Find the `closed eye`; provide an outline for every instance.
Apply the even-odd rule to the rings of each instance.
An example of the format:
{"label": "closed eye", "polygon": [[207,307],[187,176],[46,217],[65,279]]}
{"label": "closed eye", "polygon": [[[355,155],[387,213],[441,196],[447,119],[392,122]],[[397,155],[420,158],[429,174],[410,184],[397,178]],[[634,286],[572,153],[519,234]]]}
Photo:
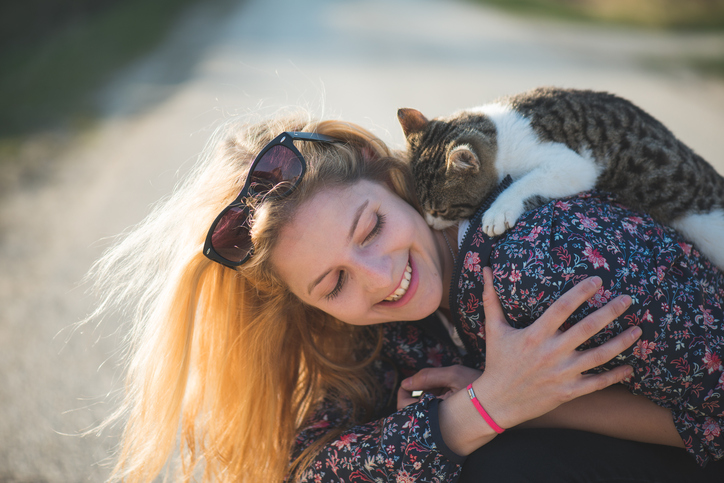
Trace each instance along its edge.
{"label": "closed eye", "polygon": [[376,222],[373,228],[368,235],[364,238],[363,244],[367,243],[373,239],[380,233],[385,222],[386,217],[384,214],[378,213]]}
{"label": "closed eye", "polygon": [[332,300],[340,293],[344,283],[346,277],[344,271],[340,271],[337,282],[333,290],[327,295],[324,297],[328,300]]}

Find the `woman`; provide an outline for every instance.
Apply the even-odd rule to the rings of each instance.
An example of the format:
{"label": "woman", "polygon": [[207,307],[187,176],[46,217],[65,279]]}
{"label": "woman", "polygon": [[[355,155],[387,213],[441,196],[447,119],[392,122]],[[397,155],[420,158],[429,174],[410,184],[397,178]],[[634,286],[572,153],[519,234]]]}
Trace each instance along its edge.
{"label": "woman", "polygon": [[[487,445],[497,434],[481,416],[486,409],[500,427],[512,427],[537,418],[559,418],[560,424],[577,428],[577,419],[551,412],[562,403],[614,384],[632,374],[625,365],[602,374],[581,376],[632,345],[641,330],[633,326],[599,347],[582,352],[573,350],[623,312],[631,299],[620,296],[563,334],[556,330],[572,311],[601,287],[598,278],[579,283],[526,330],[513,330],[506,325],[493,293],[486,290],[488,369],[470,382],[484,410],[478,411],[466,392],[458,390],[441,400],[428,394],[398,412],[394,410],[395,377],[410,377],[425,366],[447,366],[463,362],[463,356],[428,315],[442,308],[454,264],[441,233],[430,230],[415,210],[404,163],[371,134],[346,122],[313,122],[299,115],[238,127],[205,160],[182,187],[96,265],[95,275],[105,295],[98,314],[115,304],[133,304],[135,311],[129,354],[127,397],[115,418],[128,417],[115,478],[148,482],[163,470],[175,448],[181,452],[181,479],[189,480],[201,466],[205,480],[280,481],[286,477],[304,480],[431,479],[454,481],[460,473],[463,456]],[[385,225],[393,228],[384,260],[370,268],[367,279],[350,277],[328,263],[350,246],[374,249]],[[649,427],[657,427],[670,416],[646,400],[629,414],[646,414]],[[338,212],[346,222],[320,228],[328,219],[316,213],[324,207],[354,209]],[[334,232],[314,239],[315,249],[305,249],[304,242],[328,229]],[[291,146],[301,150],[307,171],[300,168]],[[255,157],[260,160],[251,179],[243,177]],[[273,136],[290,131],[317,132],[324,136],[290,135]],[[454,379],[468,383],[471,374],[460,368]],[[669,433],[648,435],[657,442],[671,442]],[[202,239],[215,215],[202,252]],[[395,209],[382,212],[382,201]]]}

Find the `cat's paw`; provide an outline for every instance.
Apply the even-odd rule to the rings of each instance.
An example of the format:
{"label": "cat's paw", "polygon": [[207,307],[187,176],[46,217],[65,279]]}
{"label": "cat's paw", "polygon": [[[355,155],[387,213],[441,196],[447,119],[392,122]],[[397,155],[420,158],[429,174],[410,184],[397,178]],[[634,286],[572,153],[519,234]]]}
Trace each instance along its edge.
{"label": "cat's paw", "polygon": [[523,206],[512,205],[504,203],[498,203],[496,200],[484,214],[482,220],[482,228],[485,234],[491,237],[500,235],[515,225],[515,224],[523,212]]}

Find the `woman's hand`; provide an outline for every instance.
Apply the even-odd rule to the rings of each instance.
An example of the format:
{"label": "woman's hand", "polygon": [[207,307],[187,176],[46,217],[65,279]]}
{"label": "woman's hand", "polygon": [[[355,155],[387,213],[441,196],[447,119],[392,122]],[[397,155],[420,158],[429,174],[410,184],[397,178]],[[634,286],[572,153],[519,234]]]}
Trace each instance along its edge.
{"label": "woman's hand", "polygon": [[[619,382],[632,374],[630,366],[622,366],[600,374],[582,374],[605,363],[632,345],[642,332],[639,327],[630,328],[600,346],[581,351],[575,350],[626,310],[630,303],[630,296],[620,296],[586,317],[564,333],[558,329],[578,307],[596,293],[602,283],[596,276],[582,281],[549,307],[542,316],[527,328],[514,330],[506,321],[494,290],[491,270],[487,266],[483,271],[485,281],[484,302],[486,321],[486,370],[473,384],[477,397],[487,412],[500,427],[509,428],[546,413],[563,403]],[[460,454],[468,454],[495,436],[474,408],[466,392],[462,391],[451,395],[440,404],[440,424],[443,437],[450,448]]]}
{"label": "woman's hand", "polygon": [[597,292],[601,283],[598,277],[589,278],[579,283],[548,308],[541,317],[526,329],[513,329],[506,321],[498,298],[493,289],[492,271],[487,266],[484,270],[485,283],[484,304],[486,319],[486,372],[474,386],[481,401],[499,425],[509,427],[546,413],[563,403],[619,382],[631,375],[631,366],[620,366],[610,371],[597,374],[581,374],[605,363],[632,345],[642,333],[638,326],[627,330],[600,346],[581,351],[575,350],[625,311],[632,301],[629,296],[619,296],[566,331],[560,331],[560,327],[575,310]]}
{"label": "woman's hand", "polygon": [[480,377],[482,371],[464,366],[460,365],[453,365],[455,366],[425,368],[408,378],[403,380],[397,394],[397,408],[398,410],[410,404],[417,402],[419,398],[412,396],[412,392],[417,390],[434,394],[439,398],[444,399],[450,395],[462,389]]}

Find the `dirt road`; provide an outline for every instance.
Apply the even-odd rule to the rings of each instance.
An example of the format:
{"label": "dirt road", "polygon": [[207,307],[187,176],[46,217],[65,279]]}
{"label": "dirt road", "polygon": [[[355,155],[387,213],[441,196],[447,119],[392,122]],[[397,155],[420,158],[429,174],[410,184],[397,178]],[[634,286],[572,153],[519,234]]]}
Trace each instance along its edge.
{"label": "dirt road", "polygon": [[72,325],[85,316],[93,302],[79,281],[111,237],[142,218],[154,201],[165,195],[192,163],[217,123],[233,114],[272,114],[280,105],[306,105],[320,117],[339,117],[361,123],[398,147],[404,139],[394,117],[397,107],[416,107],[432,117],[488,101],[498,96],[548,84],[613,91],[634,101],[670,127],[683,140],[724,172],[724,83],[702,79],[684,70],[651,70],[644,65],[659,65],[668,57],[724,51],[722,36],[671,36],[522,20],[460,1],[425,0],[311,1],[249,0],[221,10],[201,6],[190,12],[162,46],[115,80],[101,95],[107,112],[99,126],[56,157],[44,179],[17,187],[0,208],[0,482],[62,482],[101,481],[108,470],[101,464],[115,442],[113,432],[82,438],[74,435],[96,424],[113,408],[106,397],[119,390],[120,373],[115,366],[122,329],[119,318],[73,330]]}

